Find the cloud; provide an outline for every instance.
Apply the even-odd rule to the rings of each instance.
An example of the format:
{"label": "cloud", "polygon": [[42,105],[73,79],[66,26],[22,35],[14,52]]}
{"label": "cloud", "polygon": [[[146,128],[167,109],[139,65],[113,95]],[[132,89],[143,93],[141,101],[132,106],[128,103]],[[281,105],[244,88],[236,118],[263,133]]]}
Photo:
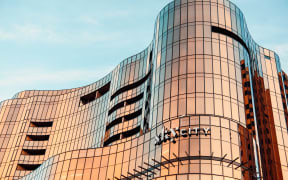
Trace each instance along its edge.
{"label": "cloud", "polygon": [[15,34],[10,32],[7,32],[1,29],[0,30],[0,39],[4,40],[8,40],[15,39]]}
{"label": "cloud", "polygon": [[79,18],[80,22],[82,22],[87,24],[98,25],[99,23],[99,22],[95,17],[89,16],[82,16]]}
{"label": "cloud", "polygon": [[38,27],[35,25],[28,24],[26,25],[14,25],[15,29],[15,31],[21,33],[22,35],[26,35],[24,37],[30,38],[32,37],[33,38],[38,36],[42,34],[43,33],[45,33],[43,29],[44,28]]}

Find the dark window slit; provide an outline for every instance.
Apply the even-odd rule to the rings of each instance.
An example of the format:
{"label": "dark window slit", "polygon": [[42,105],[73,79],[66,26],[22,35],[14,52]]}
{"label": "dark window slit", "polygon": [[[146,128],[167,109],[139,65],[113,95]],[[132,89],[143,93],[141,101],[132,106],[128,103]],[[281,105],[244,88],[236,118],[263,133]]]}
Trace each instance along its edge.
{"label": "dark window slit", "polygon": [[135,112],[124,116],[124,121],[128,121],[137,117],[142,114],[142,107],[141,109]]}
{"label": "dark window slit", "polygon": [[108,83],[102,87],[97,90],[90,93],[81,97],[80,100],[83,105],[87,104],[97,99],[98,98],[99,98],[108,92],[110,88],[110,82]]}
{"label": "dark window slit", "polygon": [[122,138],[125,138],[130,137],[140,132],[140,126],[137,127],[128,131],[122,133]]}
{"label": "dark window slit", "polygon": [[143,93],[142,93],[137,96],[127,100],[121,102],[117,104],[108,111],[108,115],[112,114],[113,112],[120,108],[124,107],[125,102],[129,105],[134,103],[142,99],[143,97]]}
{"label": "dark window slit", "polygon": [[49,140],[49,135],[27,135],[26,137],[26,141],[45,141]]}
{"label": "dark window slit", "polygon": [[[141,109],[135,112],[124,116],[124,121],[128,121],[137,117],[142,114],[142,107]],[[108,130],[112,127],[120,123],[122,123],[122,119],[123,117],[123,116],[116,119],[109,123],[106,127],[106,131]]]}
{"label": "dark window slit", "polygon": [[121,117],[119,118],[118,118],[109,123],[106,127],[106,131],[110,129],[112,127],[116,125],[121,123],[122,121],[122,117]]}
{"label": "dark window slit", "polygon": [[131,89],[133,89],[141,85],[147,80],[151,73],[151,69],[146,76],[138,81],[132,84],[130,84],[126,86],[121,88],[114,93],[111,97],[110,101],[112,100],[118,95],[122,93]]}
{"label": "dark window slit", "polygon": [[113,142],[114,142],[120,139],[120,134],[117,134],[113,136],[108,139],[104,142],[104,146],[106,146],[112,143]]}
{"label": "dark window slit", "polygon": [[265,58],[271,60],[270,56],[268,56],[264,55]]}
{"label": "dark window slit", "polygon": [[39,122],[31,121],[30,126],[33,127],[52,127],[53,123],[54,122]]}
{"label": "dark window slit", "polygon": [[109,115],[118,109],[122,107],[124,107],[124,102],[124,101],[117,104],[108,111],[108,115]]}
{"label": "dark window slit", "polygon": [[93,92],[81,97],[80,99],[83,105],[88,104],[88,103],[93,101],[96,100],[96,92],[98,91],[95,91]]}
{"label": "dark window slit", "polygon": [[42,164],[18,164],[17,166],[17,170],[26,171],[31,171],[36,169]]}
{"label": "dark window slit", "polygon": [[137,96],[133,98],[126,100],[127,104],[129,105],[134,103],[142,99],[143,97],[143,93],[142,93]]}
{"label": "dark window slit", "polygon": [[228,36],[237,41],[246,49],[249,55],[250,55],[250,53],[249,49],[244,41],[236,34],[232,32],[222,28],[214,26],[212,26],[212,32],[214,32],[222,34]]}
{"label": "dark window slit", "polygon": [[110,82],[104,85],[104,86],[99,89],[98,90],[99,93],[98,94],[99,97],[96,98],[98,98],[102,96],[108,92],[110,88]]}
{"label": "dark window slit", "polygon": [[23,155],[45,155],[46,150],[44,149],[23,149],[21,153]]}
{"label": "dark window slit", "polygon": [[153,48],[150,52],[149,58],[149,62],[152,62],[153,52]]}

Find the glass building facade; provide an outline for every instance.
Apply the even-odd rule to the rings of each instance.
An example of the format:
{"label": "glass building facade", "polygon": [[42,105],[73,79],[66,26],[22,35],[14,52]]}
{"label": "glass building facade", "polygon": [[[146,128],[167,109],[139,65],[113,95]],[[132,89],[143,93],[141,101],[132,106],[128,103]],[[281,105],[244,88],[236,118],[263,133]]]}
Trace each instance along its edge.
{"label": "glass building facade", "polygon": [[154,35],[151,44],[143,51],[122,61],[113,71],[99,81],[87,86],[72,89],[52,91],[24,91],[16,94],[14,98],[4,101],[0,105],[0,179],[57,179],[86,179],[114,179],[199,180],[227,180],[254,179],[275,180],[288,179],[288,135],[287,131],[288,115],[287,109],[288,77],[281,69],[279,57],[276,53],[260,46],[254,41],[249,33],[244,16],[238,7],[227,0],[174,0],[162,9],[156,19]]}

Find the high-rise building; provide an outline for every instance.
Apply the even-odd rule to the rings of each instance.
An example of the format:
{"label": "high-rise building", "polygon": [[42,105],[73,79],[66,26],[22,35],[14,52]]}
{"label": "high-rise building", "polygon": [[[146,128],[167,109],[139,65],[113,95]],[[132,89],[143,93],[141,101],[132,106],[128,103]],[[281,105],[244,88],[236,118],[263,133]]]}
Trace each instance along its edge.
{"label": "high-rise building", "polygon": [[237,6],[227,0],[174,0],[163,8],[156,19],[153,41],[145,50],[124,60],[110,73],[100,80],[90,85],[78,88],[54,91],[24,91],[16,94],[14,98],[2,102],[0,106],[0,179],[76,179],[136,179],[179,180],[196,179],[206,180],[251,179],[277,180],[288,179],[288,138],[287,133],[288,113],[287,109],[288,77],[281,69],[279,57],[276,53],[260,46],[253,40],[246,25],[244,16]]}

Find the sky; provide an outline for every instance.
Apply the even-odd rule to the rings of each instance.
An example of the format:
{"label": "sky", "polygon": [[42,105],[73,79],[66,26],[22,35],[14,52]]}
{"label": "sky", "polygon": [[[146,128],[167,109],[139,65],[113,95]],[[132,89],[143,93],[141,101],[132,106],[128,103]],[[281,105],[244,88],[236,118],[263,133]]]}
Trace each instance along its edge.
{"label": "sky", "polygon": [[[51,0],[47,1],[31,0],[0,0],[0,101],[11,98],[18,92],[25,90],[51,90],[75,88],[95,82],[110,72],[120,62],[126,58],[139,52],[146,48],[152,40],[155,20],[159,11],[172,0],[120,0],[111,0],[107,1],[101,0]],[[279,54],[283,69],[288,73],[288,0],[232,0],[244,13],[251,34],[255,41],[262,46],[275,51]]]}

